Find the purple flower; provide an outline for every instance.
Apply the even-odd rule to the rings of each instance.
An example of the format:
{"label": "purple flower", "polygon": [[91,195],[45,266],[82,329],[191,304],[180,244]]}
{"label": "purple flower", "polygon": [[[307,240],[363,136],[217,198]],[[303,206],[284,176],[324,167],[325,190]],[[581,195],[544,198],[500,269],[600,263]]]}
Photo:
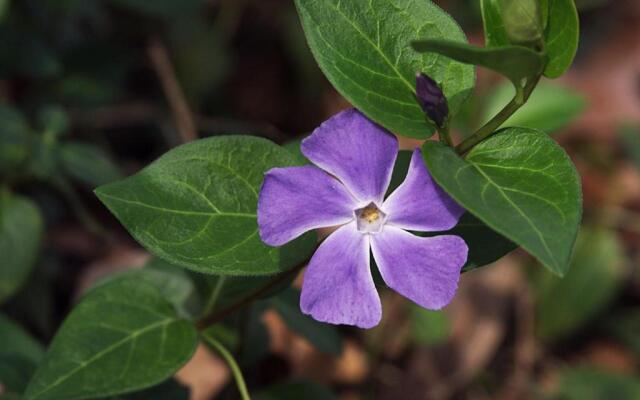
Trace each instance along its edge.
{"label": "purple flower", "polygon": [[419,237],[407,231],[445,231],[455,226],[464,211],[432,179],[425,166],[419,148],[414,151],[407,176],[404,181],[391,195],[384,199],[398,150],[397,138],[355,110],[347,110],[333,117],[324,123],[302,142],[301,151],[315,166],[275,168],[266,173],[258,204],[258,220],[260,236],[267,245],[280,246],[315,228],[339,226],[319,247],[311,259],[305,274],[300,303],[302,311],[320,321],[369,328],[378,324],[381,317],[381,303],[370,271],[370,249],[373,254],[383,279],[389,287],[425,308],[439,309],[448,304],[454,296],[462,267],[466,261],[468,248],[459,236],[448,235],[429,237]]}

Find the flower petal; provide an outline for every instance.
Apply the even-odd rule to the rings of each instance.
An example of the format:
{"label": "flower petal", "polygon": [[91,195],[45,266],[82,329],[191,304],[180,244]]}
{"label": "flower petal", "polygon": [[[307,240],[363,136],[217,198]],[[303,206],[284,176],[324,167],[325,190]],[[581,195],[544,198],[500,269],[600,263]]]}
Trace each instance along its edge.
{"label": "flower petal", "polygon": [[396,227],[386,225],[381,233],[372,236],[371,247],[382,277],[389,287],[423,307],[429,309],[440,309],[450,302],[455,293],[462,268],[467,258],[468,248],[463,239],[457,236],[447,235],[432,237],[419,237]]}
{"label": "flower petal", "polygon": [[260,237],[268,245],[279,246],[292,240],[309,230],[317,228],[345,224],[354,218],[353,211],[356,207],[356,202],[341,182],[314,166],[304,166],[302,167],[274,168],[267,172],[261,189],[258,202],[257,215]]}
{"label": "flower petal", "polygon": [[355,223],[351,223],[340,228],[326,239],[320,246],[312,258],[305,273],[300,302],[300,306],[303,313],[311,315],[316,320],[329,323],[353,325],[363,328],[371,328],[379,323],[381,316],[381,303],[371,275],[369,259],[369,237],[356,231]]}
{"label": "flower petal", "polygon": [[428,232],[433,231],[444,231],[453,228],[457,223],[464,211],[444,190],[440,188],[430,175],[424,163],[420,150],[416,149],[413,154],[407,175],[404,181],[385,201],[382,208],[388,216],[388,222],[403,229]]}
{"label": "flower petal", "polygon": [[342,112],[326,121],[301,143],[301,151],[308,159],[321,168],[340,179],[353,194],[362,202],[376,201],[380,203],[389,184],[394,163],[397,155],[398,147],[397,139],[383,128],[373,122],[355,109],[350,109]]}

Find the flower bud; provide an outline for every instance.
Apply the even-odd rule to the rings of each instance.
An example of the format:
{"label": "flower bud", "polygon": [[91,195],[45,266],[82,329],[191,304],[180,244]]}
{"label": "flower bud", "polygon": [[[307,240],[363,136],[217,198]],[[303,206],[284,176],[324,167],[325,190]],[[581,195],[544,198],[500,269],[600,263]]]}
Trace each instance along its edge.
{"label": "flower bud", "polygon": [[541,41],[543,36],[542,33],[543,30],[542,17],[540,6],[540,0],[499,0],[500,11],[505,29],[511,42],[515,44],[530,45]]}
{"label": "flower bud", "polygon": [[418,73],[416,76],[416,96],[420,105],[427,116],[439,127],[443,126],[448,116],[449,112],[447,100],[443,92],[435,80],[423,73]]}

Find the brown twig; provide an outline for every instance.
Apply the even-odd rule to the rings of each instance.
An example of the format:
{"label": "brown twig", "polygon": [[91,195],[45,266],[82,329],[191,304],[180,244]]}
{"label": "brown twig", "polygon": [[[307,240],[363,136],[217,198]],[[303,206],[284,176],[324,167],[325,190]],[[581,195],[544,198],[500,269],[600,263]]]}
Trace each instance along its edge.
{"label": "brown twig", "polygon": [[153,37],[150,41],[148,47],[148,55],[152,65],[159,79],[166,97],[170,105],[176,125],[182,141],[187,142],[192,141],[197,139],[197,132],[193,117],[183,92],[177,80],[173,66],[171,63],[167,49],[163,42],[157,37]]}
{"label": "brown twig", "polygon": [[230,306],[219,311],[214,312],[200,319],[196,324],[197,329],[203,330],[216,323],[222,320],[231,314],[258,299],[279,285],[296,276],[299,272],[307,263],[307,261],[301,263],[297,266],[275,277],[258,289]]}

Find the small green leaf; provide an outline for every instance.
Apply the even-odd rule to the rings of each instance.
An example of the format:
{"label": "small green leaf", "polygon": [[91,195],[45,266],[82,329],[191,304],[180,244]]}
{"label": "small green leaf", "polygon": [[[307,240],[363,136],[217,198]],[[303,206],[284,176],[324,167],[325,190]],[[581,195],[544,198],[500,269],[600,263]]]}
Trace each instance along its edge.
{"label": "small green leaf", "polygon": [[548,17],[545,38],[546,53],[549,59],[544,72],[545,77],[556,78],[560,76],[570,67],[577,52],[579,37],[579,20],[577,11],[574,0],[548,0]]}
{"label": "small green leaf", "polygon": [[550,400],[633,400],[640,398],[640,380],[637,376],[609,371],[599,370],[592,367],[581,367],[579,368],[565,371],[560,378],[558,387],[550,398]]}
{"label": "small green leaf", "polygon": [[579,235],[570,270],[564,278],[560,279],[541,270],[535,277],[536,297],[538,301],[536,316],[538,336],[547,342],[561,339],[580,329],[586,323],[609,305],[618,292],[622,276],[621,268],[624,257],[622,248],[615,234],[609,231],[596,228],[584,227]]}
{"label": "small green leaf", "polygon": [[473,68],[434,54],[417,54],[409,48],[409,42],[420,38],[443,39],[466,42],[463,32],[453,19],[430,1],[400,0],[341,1],[337,0],[296,0],[296,4],[309,45],[322,71],[341,94],[366,115],[391,131],[410,137],[425,138],[434,133],[435,127],[426,118],[415,97],[415,72],[424,72],[440,84],[448,100],[451,114],[456,114],[468,96],[474,84],[475,76]]}
{"label": "small green leaf", "polygon": [[282,318],[288,327],[306,339],[321,352],[338,356],[342,351],[342,340],[335,326],[318,322],[312,318],[302,313],[300,309],[300,294],[298,290],[290,289],[271,299],[271,303]]}
{"label": "small green leaf", "polygon": [[498,0],[481,0],[481,10],[483,22],[485,38],[485,45],[488,47],[499,47],[509,45],[510,41],[505,28],[500,11]]}
{"label": "small green leaf", "polygon": [[95,187],[119,180],[123,177],[122,173],[118,167],[102,149],[96,146],[89,144],[77,142],[71,142],[60,145],[60,152],[59,156],[63,168],[67,174],[81,182],[91,187]]}
{"label": "small green leaf", "polygon": [[517,85],[522,79],[535,76],[541,73],[544,67],[544,58],[541,54],[522,46],[507,46],[484,48],[448,40],[421,40],[412,42],[412,47],[419,53],[437,53],[463,63],[477,65],[493,70],[507,77]]}
{"label": "small green leaf", "polygon": [[33,135],[27,122],[22,115],[16,110],[8,106],[0,104],[0,175],[15,175],[28,159]]}
{"label": "small green leaf", "polygon": [[268,247],[259,238],[256,213],[258,194],[265,172],[271,168],[295,165],[295,159],[288,151],[265,139],[247,136],[221,136],[200,140],[175,148],[132,177],[98,188],[95,193],[136,239],[151,252],[173,264],[205,273],[224,275],[268,275],[289,269],[305,259],[315,246],[314,234],[309,234],[281,248]]}
{"label": "small green leaf", "polygon": [[492,136],[472,149],[463,160],[452,149],[436,142],[428,141],[423,147],[423,156],[432,175],[439,185],[461,205],[494,230],[522,247],[541,261],[545,266],[558,275],[566,274],[582,214],[582,198],[579,178],[574,166],[564,151],[544,133],[526,128],[507,128]]}
{"label": "small green leaf", "polygon": [[0,356],[9,355],[17,355],[26,359],[36,364],[41,360],[44,354],[44,350],[43,346],[17,324],[0,313],[0,332],[2,332],[2,345],[0,348]]}
{"label": "small green leaf", "polygon": [[296,379],[290,381],[272,386],[254,396],[254,400],[298,400],[302,399],[309,400],[336,400],[337,398],[329,389],[316,383],[315,382],[303,379]]}
{"label": "small green leaf", "polygon": [[[586,100],[584,96],[573,91],[551,83],[546,82],[538,85],[529,98],[527,102],[506,121],[503,126],[514,126],[538,129],[550,134],[567,126],[582,113],[586,106]],[[487,105],[484,111],[484,121],[488,121],[502,109],[515,95],[515,90],[512,84],[505,82],[494,90],[485,101]]]}
{"label": "small green leaf", "polygon": [[65,111],[61,107],[55,106],[49,106],[41,109],[38,116],[39,122],[39,126],[46,135],[50,135],[56,138],[63,136],[68,133],[69,127],[69,118]]}
{"label": "small green leaf", "polygon": [[16,293],[25,283],[39,256],[43,227],[43,221],[39,210],[35,204],[27,198],[5,192],[0,187],[0,303]]}
{"label": "small green leaf", "polygon": [[450,326],[449,320],[443,311],[435,311],[427,310],[415,304],[411,304],[411,331],[413,339],[419,344],[426,345],[437,345],[443,343],[447,338],[449,334]]}
{"label": "small green leaf", "polygon": [[191,358],[198,342],[197,332],[192,325],[178,316],[171,304],[164,299],[162,293],[152,284],[123,277],[92,289],[70,313],[57,333],[44,359],[30,383],[25,394],[27,400],[63,399],[68,400],[94,398],[130,392],[155,385],[170,377]]}

